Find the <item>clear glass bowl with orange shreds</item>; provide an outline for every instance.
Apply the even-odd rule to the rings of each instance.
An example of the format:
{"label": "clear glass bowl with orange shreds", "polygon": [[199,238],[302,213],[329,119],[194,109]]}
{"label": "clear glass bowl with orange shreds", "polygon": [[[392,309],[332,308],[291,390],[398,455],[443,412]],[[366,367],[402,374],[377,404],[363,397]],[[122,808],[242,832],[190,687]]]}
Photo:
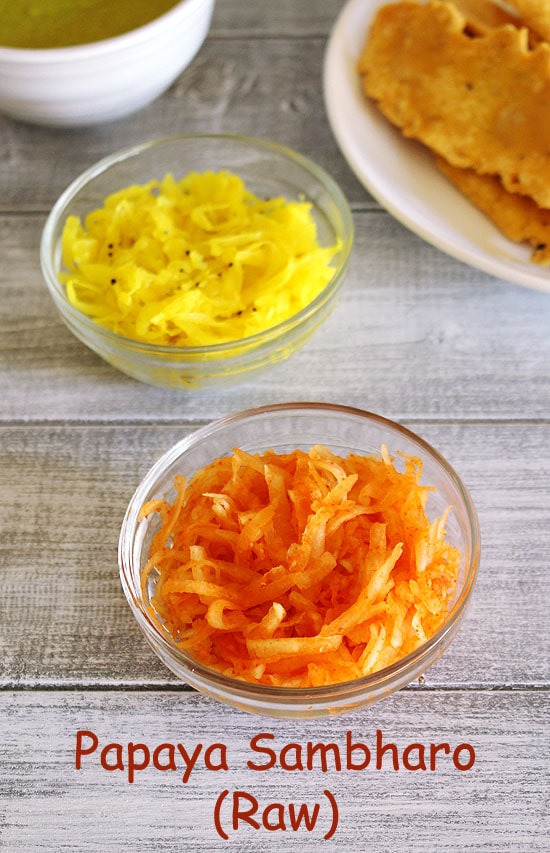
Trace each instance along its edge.
{"label": "clear glass bowl with orange shreds", "polygon": [[382,699],[421,675],[442,654],[456,634],[475,583],[480,553],[479,527],[473,502],[457,474],[436,450],[407,429],[373,413],[331,404],[291,403],[263,407],[222,418],[182,439],[151,468],[129,503],[119,538],[119,563],[122,586],[138,624],[160,659],[180,678],[204,694],[245,711],[280,718],[327,716],[352,711]]}

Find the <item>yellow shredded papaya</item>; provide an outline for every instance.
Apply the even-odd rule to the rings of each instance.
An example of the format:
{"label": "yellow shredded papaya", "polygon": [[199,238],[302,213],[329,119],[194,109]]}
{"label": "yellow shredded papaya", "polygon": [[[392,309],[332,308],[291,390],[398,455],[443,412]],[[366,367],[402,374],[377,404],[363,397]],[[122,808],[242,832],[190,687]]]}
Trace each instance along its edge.
{"label": "yellow shredded papaya", "polygon": [[170,634],[176,644],[201,663],[233,678],[271,686],[316,687],[355,679],[380,670],[413,651],[444,624],[460,570],[461,552],[448,541],[445,527],[448,511],[431,522],[425,510],[430,487],[421,485],[422,462],[419,458],[403,455],[400,470],[384,445],[380,454],[339,456],[318,444],[307,451],[252,454],[236,448],[230,456],[219,458],[188,479],[175,477],[176,500],[153,500],[142,507],[140,518],[160,516],[143,575],[144,586],[154,582],[151,612]]}
{"label": "yellow shredded papaya", "polygon": [[340,246],[320,246],[311,203],[280,198],[261,199],[249,191],[240,177],[227,171],[192,173],[177,181],[170,173],[161,180],[127,187],[107,196],[102,207],[90,212],[83,220],[70,215],[65,222],[62,237],[62,258],[66,271],[59,275],[72,305],[100,325],[126,337],[152,344],[188,347],[223,343],[248,337],[276,326],[308,305],[326,287],[334,272],[331,262]]}

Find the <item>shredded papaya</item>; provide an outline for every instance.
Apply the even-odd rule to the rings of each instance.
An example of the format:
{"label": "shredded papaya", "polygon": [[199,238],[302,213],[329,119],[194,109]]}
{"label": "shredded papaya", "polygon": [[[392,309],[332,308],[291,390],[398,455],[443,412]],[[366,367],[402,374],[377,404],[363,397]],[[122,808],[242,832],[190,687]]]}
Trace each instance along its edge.
{"label": "shredded papaya", "polygon": [[444,624],[460,570],[461,552],[448,541],[445,526],[449,510],[431,522],[425,509],[431,487],[420,484],[422,464],[419,458],[403,455],[399,468],[384,445],[380,454],[339,456],[318,444],[307,451],[249,453],[237,448],[231,455],[217,459],[190,478],[175,477],[175,500],[153,500],[142,507],[140,518],[160,517],[143,575],[143,586],[154,584],[150,613],[161,623],[177,645],[201,663],[225,675],[253,683],[287,687],[317,687],[356,679],[384,668],[416,649]]}
{"label": "shredded papaya", "polygon": [[161,180],[127,187],[107,196],[103,205],[83,218],[68,216],[62,233],[62,259],[66,271],[59,275],[72,305],[98,324],[126,337],[152,344],[187,347],[218,344],[241,339],[271,328],[305,308],[326,286],[335,272],[330,263],[340,246],[320,246],[311,204],[305,200],[291,201],[281,197],[261,199],[248,190],[241,178],[227,171],[188,174],[178,181],[169,173]]}

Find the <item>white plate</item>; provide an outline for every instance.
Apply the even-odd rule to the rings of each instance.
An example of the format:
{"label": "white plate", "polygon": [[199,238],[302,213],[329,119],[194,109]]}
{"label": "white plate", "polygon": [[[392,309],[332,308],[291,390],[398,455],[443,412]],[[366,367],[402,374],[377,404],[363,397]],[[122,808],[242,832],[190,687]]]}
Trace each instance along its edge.
{"label": "white plate", "polygon": [[364,187],[400,222],[431,244],[455,258],[496,277],[550,293],[550,269],[531,264],[529,247],[508,241],[490,221],[459,193],[437,169],[429,151],[416,142],[404,138],[363,95],[357,68],[357,63],[375,10],[389,0],[349,0],[338,16],[327,46],[324,67],[324,96],[328,118],[337,142],[348,163]]}

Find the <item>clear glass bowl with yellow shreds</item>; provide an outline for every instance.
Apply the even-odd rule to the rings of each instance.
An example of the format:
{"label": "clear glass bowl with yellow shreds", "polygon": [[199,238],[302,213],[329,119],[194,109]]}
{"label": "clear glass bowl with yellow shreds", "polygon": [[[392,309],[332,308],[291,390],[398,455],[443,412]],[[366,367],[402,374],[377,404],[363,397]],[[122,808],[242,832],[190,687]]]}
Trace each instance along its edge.
{"label": "clear glass bowl with yellow shreds", "polygon": [[[142,382],[186,390],[219,387],[246,379],[291,356],[330,315],[340,295],[353,245],[353,223],[348,203],[335,181],[320,167],[297,152],[268,141],[232,135],[214,134],[181,136],[155,140],[109,156],[82,174],[60,197],[45,223],[41,245],[41,268],[57,311],[75,336],[114,367]],[[121,224],[122,212],[131,205],[130,216]]]}

